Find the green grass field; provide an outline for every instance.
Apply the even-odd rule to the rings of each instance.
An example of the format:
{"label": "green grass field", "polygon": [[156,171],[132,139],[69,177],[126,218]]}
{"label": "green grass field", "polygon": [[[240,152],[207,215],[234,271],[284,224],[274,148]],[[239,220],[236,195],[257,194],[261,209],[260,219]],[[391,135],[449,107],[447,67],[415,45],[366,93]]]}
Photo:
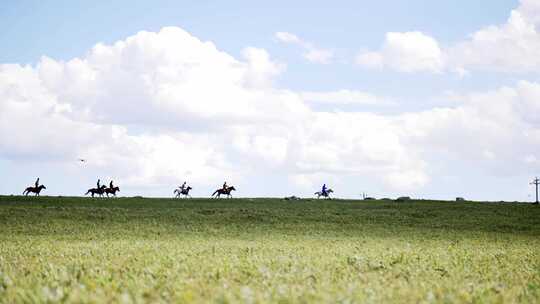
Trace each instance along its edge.
{"label": "green grass field", "polygon": [[0,196],[0,303],[32,302],[113,302],[136,303],[146,302],[291,303],[335,302],[344,303],[540,303],[540,207],[525,204],[412,201],[399,203],[388,201],[285,201],[276,199],[188,200],[125,198],[116,199],[60,198],[53,197],[29,198]]}

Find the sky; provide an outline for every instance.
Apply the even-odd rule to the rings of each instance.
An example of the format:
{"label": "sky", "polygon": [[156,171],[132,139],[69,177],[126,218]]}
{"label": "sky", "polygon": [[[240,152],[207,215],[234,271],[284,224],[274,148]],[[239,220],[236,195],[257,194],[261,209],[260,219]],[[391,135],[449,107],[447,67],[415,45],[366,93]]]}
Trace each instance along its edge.
{"label": "sky", "polygon": [[100,179],[104,182],[114,180],[123,195],[171,196],[173,188],[186,180],[194,189],[192,195],[206,197],[225,181],[237,187],[237,196],[254,197],[311,196],[324,183],[333,188],[337,197],[360,198],[362,193],[376,197],[412,196],[416,198],[533,201],[534,189],[529,183],[540,170],[540,0],[502,1],[412,1],[274,1],[265,4],[243,1],[88,1],[2,1],[0,10],[0,194],[18,194],[39,176],[46,186],[45,195],[82,195]]}

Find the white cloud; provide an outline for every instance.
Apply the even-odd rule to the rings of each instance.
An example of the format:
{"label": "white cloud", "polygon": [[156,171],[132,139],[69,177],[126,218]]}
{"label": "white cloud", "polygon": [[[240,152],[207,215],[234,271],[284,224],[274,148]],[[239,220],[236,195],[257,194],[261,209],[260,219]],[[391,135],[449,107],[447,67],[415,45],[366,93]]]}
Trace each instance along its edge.
{"label": "white cloud", "polygon": [[382,105],[391,103],[390,101],[384,98],[365,92],[361,91],[351,90],[342,89],[342,90],[326,92],[301,92],[300,94],[302,98],[308,102],[313,102],[335,104],[353,104],[376,105]]}
{"label": "white cloud", "polygon": [[300,38],[296,35],[288,32],[276,32],[275,37],[279,42],[298,45],[304,49],[303,57],[309,61],[314,63],[325,64],[330,64],[333,60],[335,56],[334,51],[328,49],[324,49],[316,47],[311,43],[307,42]]}
{"label": "white cloud", "polygon": [[[346,90],[331,92],[294,92],[275,88],[271,83],[284,67],[273,61],[266,51],[247,47],[241,60],[222,52],[211,43],[201,41],[179,28],[165,28],[157,33],[143,32],[111,45],[98,44],[84,57],[63,62],[44,57],[37,66],[0,65],[0,158],[18,162],[38,159],[44,162],[70,162],[80,156],[89,159],[88,165],[123,184],[135,186],[167,187],[187,178],[201,188],[210,188],[224,180],[267,186],[266,176],[273,174],[285,183],[292,181],[300,187],[307,187],[324,180],[341,183],[351,179],[368,176],[388,189],[420,189],[430,183],[434,171],[446,165],[445,172],[469,165],[501,175],[525,172],[536,162],[530,157],[540,149],[540,83],[520,82],[514,87],[504,87],[494,91],[463,95],[458,106],[392,115],[357,112],[315,112],[309,106],[309,102],[375,104],[385,100],[368,93]],[[280,189],[272,188],[268,192],[274,194]]]}
{"label": "white cloud", "polygon": [[508,20],[505,24],[488,26],[472,34],[470,38],[448,49],[448,53],[452,65],[469,69],[491,70],[509,72],[524,72],[537,71],[540,66],[540,59],[537,54],[540,53],[540,34],[537,29],[540,22],[540,11],[538,1],[523,1],[517,9],[512,11]]}
{"label": "white cloud", "polygon": [[507,72],[537,72],[540,67],[540,34],[538,30],[540,23],[540,2],[536,0],[522,0],[518,8],[512,10],[506,23],[499,25],[493,25],[485,27],[471,34],[470,37],[449,47],[441,48],[437,40],[420,32],[391,32],[386,34],[385,42],[379,51],[364,51],[357,55],[356,63],[368,68],[388,68],[403,72],[417,72],[424,71],[438,73],[444,71],[456,72],[461,78],[468,75],[470,70],[481,70]]}
{"label": "white cloud", "polygon": [[416,113],[403,114],[399,117],[403,124],[400,129],[407,145],[414,145],[422,148],[427,155],[443,157],[445,155],[452,157],[454,163],[482,168],[494,176],[502,176],[526,174],[532,169],[525,161],[529,155],[534,154],[540,147],[540,83],[521,81],[514,88],[504,87],[494,91],[469,94],[463,97],[463,104],[453,108],[442,108]]}
{"label": "white cloud", "polygon": [[359,54],[356,59],[356,63],[371,68],[379,68],[388,67],[403,72],[417,72],[421,71],[436,72],[441,72],[445,66],[443,54],[436,40],[431,37],[420,32],[406,32],[402,33],[396,32],[388,32],[386,36],[385,42],[380,51],[376,52],[366,51]]}
{"label": "white cloud", "polygon": [[[0,65],[0,157],[4,159],[41,159],[45,161],[70,162],[81,156],[88,159],[88,166],[98,168],[132,186],[169,185],[188,176],[190,180],[208,186],[221,182],[225,177],[247,182],[270,171],[279,172],[285,177],[300,174],[323,174],[337,176],[341,174],[357,174],[365,168],[384,181],[387,174],[396,174],[403,170],[421,175],[425,174],[413,164],[419,160],[402,146],[399,139],[392,135],[392,126],[382,117],[361,114],[319,113],[311,111],[302,94],[273,88],[272,81],[285,67],[273,61],[265,50],[247,47],[243,52],[244,60],[239,60],[219,50],[210,42],[203,42],[178,28],[164,28],[158,33],[142,32],[112,45],[97,44],[86,56],[64,62],[45,57],[35,67],[12,65]],[[313,95],[319,99],[330,98],[336,103],[365,102],[376,97],[361,92],[341,91],[333,94]],[[376,136],[350,131],[366,129],[377,124],[382,135]]]}
{"label": "white cloud", "polygon": [[300,39],[294,34],[287,32],[277,32],[276,31],[275,36],[279,41],[286,43],[303,43],[301,39]]}

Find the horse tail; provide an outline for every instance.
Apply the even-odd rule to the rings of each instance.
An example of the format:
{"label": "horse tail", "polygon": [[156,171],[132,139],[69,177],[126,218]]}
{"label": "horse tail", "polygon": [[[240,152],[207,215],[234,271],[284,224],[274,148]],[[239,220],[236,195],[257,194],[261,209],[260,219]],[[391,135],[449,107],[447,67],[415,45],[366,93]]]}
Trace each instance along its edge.
{"label": "horse tail", "polygon": [[84,194],[87,195],[92,191],[89,190]]}
{"label": "horse tail", "polygon": [[28,189],[28,188],[24,190],[22,194],[25,195],[25,193],[29,192]]}

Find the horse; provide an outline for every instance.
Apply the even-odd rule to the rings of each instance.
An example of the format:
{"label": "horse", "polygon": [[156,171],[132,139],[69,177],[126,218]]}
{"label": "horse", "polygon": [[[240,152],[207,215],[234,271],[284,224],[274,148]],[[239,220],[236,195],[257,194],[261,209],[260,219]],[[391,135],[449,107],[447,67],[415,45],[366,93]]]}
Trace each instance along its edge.
{"label": "horse", "polygon": [[43,185],[41,185],[37,187],[28,187],[23,191],[23,195],[28,196],[28,195],[30,192],[35,193],[36,196],[39,196],[41,191],[47,188]]}
{"label": "horse", "polygon": [[108,187],[110,188],[105,188],[105,193],[109,198],[109,194],[112,194],[115,198],[116,196],[116,192],[119,192],[120,190],[118,186],[116,186],[112,188]]}
{"label": "horse", "polygon": [[317,196],[317,198],[318,200],[321,196],[327,198],[327,199],[331,199],[330,197],[330,193],[333,193],[333,190],[331,189],[327,189],[325,193],[321,192],[323,191],[318,191],[313,194]]}
{"label": "horse", "polygon": [[103,197],[103,195],[105,192],[106,186],[102,184],[100,188],[92,188],[88,189],[88,190],[85,195],[88,195],[90,193],[93,198],[95,194],[97,194],[101,197]]}
{"label": "horse", "polygon": [[225,189],[221,188],[217,189],[212,195],[213,198],[215,194],[217,199],[218,198],[223,194],[223,195],[227,195],[227,198],[232,198],[231,191],[236,191],[235,187],[234,186],[230,186]]}
{"label": "horse", "polygon": [[187,188],[183,189],[175,189],[173,193],[175,194],[175,198],[181,198],[182,195],[187,198],[187,197],[191,198],[191,195],[189,195],[189,191],[192,190],[192,187],[188,186]]}

